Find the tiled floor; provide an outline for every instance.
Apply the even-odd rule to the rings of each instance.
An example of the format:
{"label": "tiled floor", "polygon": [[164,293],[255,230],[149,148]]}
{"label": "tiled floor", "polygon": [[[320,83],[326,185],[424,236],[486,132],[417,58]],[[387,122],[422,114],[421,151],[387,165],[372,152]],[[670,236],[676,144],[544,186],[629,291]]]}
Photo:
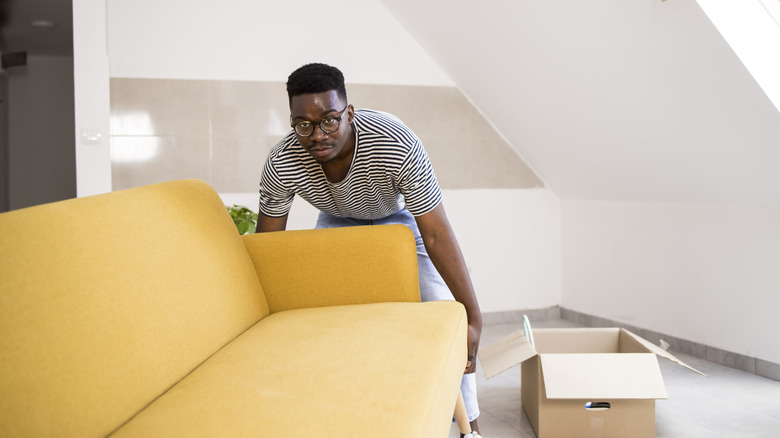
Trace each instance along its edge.
{"label": "tiled floor", "polygon": [[[780,438],[780,382],[730,368],[690,356],[673,352],[680,359],[707,374],[706,378],[663,359],[659,360],[669,399],[656,401],[656,438],[738,438],[747,437]],[[477,372],[477,382],[481,413],[479,420],[480,430],[484,438],[536,437],[521,405],[520,392],[520,368],[516,367],[487,381],[479,368]],[[486,345],[513,331],[521,328],[521,324],[498,324],[484,326],[481,344]],[[576,327],[579,326],[564,319],[534,322],[534,327]],[[459,437],[457,428],[454,424],[449,437]]]}

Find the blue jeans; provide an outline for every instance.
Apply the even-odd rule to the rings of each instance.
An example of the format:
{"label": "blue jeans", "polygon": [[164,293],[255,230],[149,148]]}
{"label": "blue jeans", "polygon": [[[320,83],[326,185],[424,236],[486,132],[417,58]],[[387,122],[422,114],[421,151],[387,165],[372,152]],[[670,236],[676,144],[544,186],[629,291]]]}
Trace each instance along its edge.
{"label": "blue jeans", "polygon": [[[416,241],[421,301],[454,300],[453,296],[447,286],[431,261],[428,255],[415,220],[408,209],[404,208],[400,211],[384,218],[372,220],[363,219],[343,218],[320,212],[315,228],[330,228],[354,226],[394,224],[402,224],[407,226],[413,231]],[[475,373],[463,375],[461,386],[469,421],[473,421],[480,415],[477,399]]]}

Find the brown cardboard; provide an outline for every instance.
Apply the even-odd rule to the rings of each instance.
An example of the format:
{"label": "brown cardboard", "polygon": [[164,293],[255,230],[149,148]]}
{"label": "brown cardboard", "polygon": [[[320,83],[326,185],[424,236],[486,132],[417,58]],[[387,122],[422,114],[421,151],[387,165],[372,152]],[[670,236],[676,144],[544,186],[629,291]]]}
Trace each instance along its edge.
{"label": "brown cardboard", "polygon": [[701,374],[669,353],[636,335],[621,328],[544,329],[532,330],[526,320],[526,327],[480,349],[479,356],[486,377],[490,378],[516,365],[521,364],[521,396],[524,409],[539,438],[586,437],[618,438],[655,436],[655,400],[667,397],[656,355],[663,357]]}
{"label": "brown cardboard", "polygon": [[483,370],[488,379],[532,357],[536,356],[537,352],[525,336],[522,330],[518,330],[495,342],[487,346],[481,347],[478,353]]}

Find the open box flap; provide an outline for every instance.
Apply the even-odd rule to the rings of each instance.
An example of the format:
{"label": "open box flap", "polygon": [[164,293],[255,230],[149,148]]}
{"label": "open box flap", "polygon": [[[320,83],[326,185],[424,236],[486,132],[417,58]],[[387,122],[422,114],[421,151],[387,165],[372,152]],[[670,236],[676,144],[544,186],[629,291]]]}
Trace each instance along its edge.
{"label": "open box flap", "polygon": [[656,345],[635,334],[634,334],[627,330],[623,329],[625,333],[630,336],[650,351],[656,354],[693,371],[701,375],[706,377],[707,375],[683,362],[667,351]]}
{"label": "open box flap", "polygon": [[503,338],[489,345],[480,348],[478,353],[484,374],[488,379],[538,354],[531,343],[525,335],[523,329],[511,333]]}
{"label": "open box flap", "polygon": [[605,353],[599,354],[585,353],[583,354],[540,354],[541,365],[547,399],[582,399],[594,401],[614,399],[665,399],[667,395],[655,355],[648,353]]}

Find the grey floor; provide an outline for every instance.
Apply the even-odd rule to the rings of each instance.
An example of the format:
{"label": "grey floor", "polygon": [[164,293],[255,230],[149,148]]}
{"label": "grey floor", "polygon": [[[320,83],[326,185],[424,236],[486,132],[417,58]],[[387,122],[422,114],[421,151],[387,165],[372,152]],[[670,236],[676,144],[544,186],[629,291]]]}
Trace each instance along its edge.
{"label": "grey floor", "polygon": [[[656,401],[656,438],[687,438],[691,437],[712,438],[739,438],[743,437],[780,438],[780,382],[723,366],[690,356],[673,352],[681,360],[707,374],[706,378],[659,357],[659,362],[669,398]],[[479,419],[480,431],[484,438],[536,437],[521,405],[520,392],[520,368],[515,367],[487,381],[479,368],[477,372],[477,381],[481,415]],[[481,343],[485,345],[513,331],[521,328],[521,324],[484,325]],[[564,319],[534,322],[534,327],[579,327]],[[454,424],[449,437],[460,437],[457,428]]]}

